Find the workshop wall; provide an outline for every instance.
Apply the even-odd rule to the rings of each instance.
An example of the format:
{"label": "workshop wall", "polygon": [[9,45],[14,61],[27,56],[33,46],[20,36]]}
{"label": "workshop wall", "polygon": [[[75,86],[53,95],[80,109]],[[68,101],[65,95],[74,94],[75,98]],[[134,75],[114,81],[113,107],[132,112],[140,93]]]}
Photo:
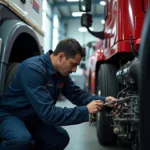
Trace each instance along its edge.
{"label": "workshop wall", "polygon": [[52,24],[52,11],[51,7],[47,2],[46,0],[43,0],[43,4],[42,15],[42,20],[43,18],[42,23],[42,28],[45,33],[44,42],[43,40],[43,45],[44,53],[45,53],[49,50],[50,50],[52,42],[51,43],[52,38],[51,40],[51,34],[52,30],[51,32]]}
{"label": "workshop wall", "polygon": [[[88,32],[79,32],[79,27],[81,27],[80,23],[80,19],[70,19],[72,20],[68,20],[67,25],[66,31],[67,35],[67,37],[72,37],[76,39],[80,42],[81,45],[83,45],[91,41],[95,41],[98,40],[97,38],[92,35]],[[93,26],[92,26],[94,30],[94,31],[98,31],[103,30],[103,26],[100,22],[100,19],[96,19],[98,18],[94,19]]]}

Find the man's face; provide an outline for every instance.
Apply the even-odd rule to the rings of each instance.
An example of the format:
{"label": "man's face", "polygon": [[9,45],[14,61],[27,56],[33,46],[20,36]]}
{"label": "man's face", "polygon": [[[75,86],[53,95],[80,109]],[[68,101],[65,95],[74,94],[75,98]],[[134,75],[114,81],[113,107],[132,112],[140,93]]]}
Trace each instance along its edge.
{"label": "man's face", "polygon": [[59,53],[58,56],[59,59],[58,64],[59,67],[58,68],[59,73],[64,76],[66,76],[72,73],[72,72],[76,72],[77,68],[78,64],[79,65],[82,58],[80,55],[81,54],[76,54],[75,58],[72,58],[66,59],[66,57],[64,53]]}

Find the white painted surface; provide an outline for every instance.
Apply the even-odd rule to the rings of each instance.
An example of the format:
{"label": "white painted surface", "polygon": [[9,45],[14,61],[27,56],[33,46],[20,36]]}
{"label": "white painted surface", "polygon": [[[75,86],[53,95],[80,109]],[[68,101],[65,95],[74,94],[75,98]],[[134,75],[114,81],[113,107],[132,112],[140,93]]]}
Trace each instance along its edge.
{"label": "white painted surface", "polygon": [[18,7],[17,6],[19,7],[17,8],[22,10],[20,11],[27,13],[26,16],[32,20],[38,27],[41,27],[42,25],[42,0],[34,0],[39,6],[39,12],[35,11],[35,9],[31,6],[33,6],[32,3],[33,5],[33,0],[27,0],[26,3],[27,4],[23,4],[20,0],[8,0],[8,2],[14,4],[14,6]]}
{"label": "white painted surface", "polygon": [[50,51],[51,43],[51,39],[52,41],[51,36],[51,32],[52,22],[51,18],[52,16],[52,12],[51,8],[47,2],[46,0],[43,0],[43,3],[42,16],[43,21],[42,28],[45,33],[44,39],[43,41],[43,45],[44,53],[46,53],[49,49]]}
{"label": "white painted surface", "polygon": [[[34,0],[39,6],[39,11],[36,11],[33,7],[33,0],[27,0],[26,3],[27,4],[23,4],[20,0],[7,0],[10,4],[18,10],[23,15],[28,19],[36,26],[40,29],[42,29],[42,0]],[[41,45],[42,47],[43,45],[43,38],[40,34],[35,31],[36,34],[38,38]]]}

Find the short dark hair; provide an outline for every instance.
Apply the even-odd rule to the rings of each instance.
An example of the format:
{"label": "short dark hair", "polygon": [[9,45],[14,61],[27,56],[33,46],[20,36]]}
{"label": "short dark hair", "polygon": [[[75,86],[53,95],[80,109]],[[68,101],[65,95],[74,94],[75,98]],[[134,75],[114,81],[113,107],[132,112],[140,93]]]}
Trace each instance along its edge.
{"label": "short dark hair", "polygon": [[68,38],[68,39],[61,40],[57,45],[55,51],[54,49],[53,55],[57,56],[60,52],[66,53],[65,54],[67,59],[71,58],[75,58],[76,54],[80,54],[82,58],[83,57],[85,56],[85,51],[81,46],[79,43],[79,42],[72,38]]}

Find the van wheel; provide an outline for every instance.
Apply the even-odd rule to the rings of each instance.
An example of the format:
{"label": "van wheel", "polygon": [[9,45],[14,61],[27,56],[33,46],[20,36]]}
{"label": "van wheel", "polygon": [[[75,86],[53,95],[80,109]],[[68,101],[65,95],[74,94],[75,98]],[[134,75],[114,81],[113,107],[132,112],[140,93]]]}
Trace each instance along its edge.
{"label": "van wheel", "polygon": [[5,82],[5,86],[4,88],[6,91],[6,89],[9,85],[10,83],[17,71],[20,63],[14,62],[13,63],[9,63],[7,69]]}
{"label": "van wheel", "polygon": [[[117,70],[115,66],[111,64],[102,64],[99,69],[97,79],[97,95],[106,96],[112,96],[116,97],[118,92],[118,85],[116,77],[116,72]],[[107,117],[106,114],[108,114],[111,112],[112,108],[106,107],[104,107],[101,112],[97,114],[96,120],[97,128],[97,133],[98,139],[100,143],[100,144],[105,145],[112,145],[116,144],[117,137],[113,132],[113,127],[111,126],[113,123],[113,121],[111,117]]]}

